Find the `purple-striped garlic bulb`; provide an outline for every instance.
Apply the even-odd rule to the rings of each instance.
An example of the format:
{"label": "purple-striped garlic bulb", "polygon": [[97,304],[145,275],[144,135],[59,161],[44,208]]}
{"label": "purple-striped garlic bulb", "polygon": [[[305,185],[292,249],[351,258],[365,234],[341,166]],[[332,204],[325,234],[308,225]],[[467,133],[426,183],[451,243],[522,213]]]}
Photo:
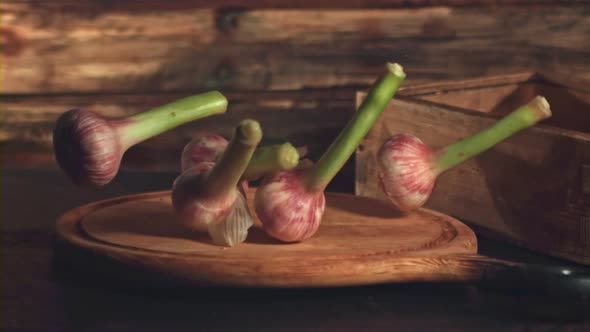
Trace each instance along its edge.
{"label": "purple-striped garlic bulb", "polygon": [[383,144],[378,153],[378,174],[381,187],[394,206],[403,211],[409,211],[419,208],[427,202],[433,190],[437,177],[442,173],[466,161],[491,148],[520,131],[533,126],[537,123],[551,116],[550,105],[544,97],[537,96],[528,103],[520,107],[491,126],[470,137],[464,139],[437,150],[432,149],[418,138],[410,134],[398,134],[393,136]]}
{"label": "purple-striped garlic bulb", "polygon": [[314,235],[318,229],[322,219],[325,207],[325,201],[324,190],[350,157],[380,115],[399,87],[405,76],[402,66],[396,64],[387,64],[386,73],[377,80],[361,106],[318,162],[310,168],[281,172],[274,176],[266,177],[256,191],[255,200],[255,209],[264,229],[270,236],[285,242],[295,242],[302,241]]}
{"label": "purple-striped garlic bulb", "polygon": [[220,92],[214,91],[184,98],[162,106],[122,119],[109,119],[88,110],[74,109],[66,112],[58,118],[53,133],[53,143],[56,161],[61,168],[71,179],[75,184],[99,187],[108,184],[118,173],[122,157],[126,150],[140,142],[188,122],[215,114],[224,113],[227,106],[227,100]]}
{"label": "purple-striped garlic bulb", "polygon": [[174,181],[172,193],[172,201],[177,220],[187,228],[197,231],[208,232],[214,243],[226,246],[233,246],[244,241],[247,236],[249,228],[253,225],[253,220],[248,209],[244,193],[239,187],[243,173],[262,137],[262,131],[258,122],[251,120],[243,120],[236,129],[233,137],[218,162],[201,162],[187,169]]}

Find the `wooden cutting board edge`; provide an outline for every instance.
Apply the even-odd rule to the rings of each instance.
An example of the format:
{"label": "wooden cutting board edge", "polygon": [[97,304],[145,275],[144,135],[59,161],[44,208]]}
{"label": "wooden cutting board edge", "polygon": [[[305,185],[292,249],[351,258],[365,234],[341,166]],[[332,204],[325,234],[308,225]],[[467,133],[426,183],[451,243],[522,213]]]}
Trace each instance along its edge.
{"label": "wooden cutting board edge", "polygon": [[[335,265],[327,264],[314,265],[312,261],[308,261],[310,270],[305,272],[291,270],[288,263],[278,258],[274,265],[255,264],[245,267],[236,266],[233,262],[211,257],[151,251],[114,245],[93,238],[84,233],[80,224],[83,217],[99,209],[137,199],[146,199],[169,195],[169,191],[160,191],[119,197],[88,204],[66,212],[58,219],[56,227],[59,242],[67,244],[70,250],[78,250],[90,254],[72,263],[83,263],[79,266],[92,267],[92,258],[98,258],[113,264],[108,273],[117,275],[118,268],[131,269],[136,277],[142,278],[147,273],[158,275],[163,280],[168,279],[191,285],[210,285],[242,287],[264,287],[293,288],[357,286],[390,283],[456,281],[472,280],[479,273],[478,268],[469,263],[469,259],[456,259],[454,255],[447,255],[428,257],[398,257],[394,259],[378,256],[344,260],[332,260]],[[451,222],[458,232],[457,238],[462,240],[463,251],[457,253],[457,257],[477,257],[477,241],[474,233],[469,227],[455,219],[440,213],[426,209],[420,210]],[[369,266],[372,273],[362,273]],[[347,195],[345,194],[327,193],[327,195]]]}

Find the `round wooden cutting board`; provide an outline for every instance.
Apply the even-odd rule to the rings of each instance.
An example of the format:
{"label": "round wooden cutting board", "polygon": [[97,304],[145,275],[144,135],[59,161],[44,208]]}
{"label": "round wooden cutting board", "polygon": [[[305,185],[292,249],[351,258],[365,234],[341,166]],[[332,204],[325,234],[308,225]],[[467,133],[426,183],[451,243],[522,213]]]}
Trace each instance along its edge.
{"label": "round wooden cutting board", "polygon": [[[164,279],[197,285],[249,286],[258,287],[321,287],[363,285],[394,282],[462,280],[469,269],[451,257],[455,255],[476,254],[478,241],[471,229],[457,220],[445,215],[425,209],[403,216],[389,205],[380,201],[343,194],[326,193],[326,210],[319,230],[312,238],[300,243],[282,243],[269,237],[259,228],[252,228],[246,241],[231,248],[214,245],[206,235],[183,229],[175,220],[170,200],[170,191],[120,197],[83,206],[65,213],[57,222],[58,239],[72,248],[92,255],[83,256],[85,266],[92,266],[91,257],[113,263],[110,273],[117,274],[117,266],[129,268],[136,272],[134,279],[156,275]],[[254,192],[250,191],[249,196],[251,211]]]}

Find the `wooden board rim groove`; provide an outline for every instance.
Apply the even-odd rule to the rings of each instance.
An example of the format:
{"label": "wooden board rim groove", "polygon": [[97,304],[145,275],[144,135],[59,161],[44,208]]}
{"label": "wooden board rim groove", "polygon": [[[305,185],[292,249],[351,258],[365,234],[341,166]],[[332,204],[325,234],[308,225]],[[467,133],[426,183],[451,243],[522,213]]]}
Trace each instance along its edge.
{"label": "wooden board rim groove", "polygon": [[[287,287],[320,287],[349,286],[418,280],[455,279],[461,272],[452,270],[454,265],[449,265],[444,257],[398,257],[392,263],[391,252],[378,252],[373,255],[366,255],[355,257],[312,257],[304,262],[294,264],[309,268],[308,271],[291,271],[286,274],[279,268],[284,264],[289,265],[290,257],[276,257],[271,262],[257,263],[255,256],[250,259],[258,274],[250,279],[241,277],[239,269],[232,270],[232,262],[230,257],[191,253],[175,253],[121,246],[98,240],[84,233],[80,224],[84,217],[100,209],[134,199],[140,200],[157,198],[163,195],[169,195],[169,190],[117,197],[85,205],[67,212],[58,219],[56,227],[59,240],[75,248],[128,265],[158,273],[163,273],[168,278],[182,280],[191,284],[216,284],[224,286]],[[455,219],[424,208],[421,212],[441,219],[447,226],[454,230],[453,239],[466,234],[470,239],[461,243],[463,252],[457,254],[474,254],[477,250],[477,243],[472,230]],[[365,266],[379,267],[371,276],[354,276],[356,269],[361,269]],[[182,265],[169,271],[161,264],[167,261]],[[401,269],[408,269],[408,273],[392,278],[389,273]],[[343,271],[343,274],[334,275],[333,269]],[[427,265],[426,273],[422,275],[422,265]],[[328,195],[347,196],[347,194],[328,193]],[[321,277],[321,273],[327,273],[327,280]],[[149,258],[155,258],[154,262],[148,262]],[[414,265],[420,268],[414,272]],[[240,256],[240,261],[247,261]]]}
{"label": "wooden board rim groove", "polygon": [[[436,219],[436,222],[443,228],[443,232],[438,236],[432,240],[424,243],[423,245],[394,250],[394,249],[366,254],[358,254],[353,257],[360,258],[371,258],[381,256],[400,254],[412,251],[432,248],[441,243],[447,243],[455,239],[458,235],[456,228],[438,215],[429,210],[429,214]],[[109,246],[113,246],[124,249],[135,250],[148,253],[165,253],[173,255],[183,255],[199,257],[199,259],[211,256],[201,252],[185,253],[180,253],[143,248],[139,248],[135,246],[112,243],[96,237],[89,233],[81,224],[83,220],[81,219],[76,222],[75,226],[79,233],[88,240],[97,242]],[[309,260],[339,260],[345,258],[351,259],[347,256],[336,255],[334,256],[327,256],[311,258]],[[281,261],[282,257],[276,257],[271,260]],[[115,201],[112,205],[118,204]],[[418,211],[418,213],[423,212],[424,211]],[[105,206],[111,206],[110,204]]]}

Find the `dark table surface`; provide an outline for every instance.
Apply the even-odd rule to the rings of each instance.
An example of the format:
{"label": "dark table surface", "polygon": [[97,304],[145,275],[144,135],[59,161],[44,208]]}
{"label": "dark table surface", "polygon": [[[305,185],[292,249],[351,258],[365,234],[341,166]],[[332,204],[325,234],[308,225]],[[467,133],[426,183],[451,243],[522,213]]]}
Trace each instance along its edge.
{"label": "dark table surface", "polygon": [[[98,190],[76,188],[57,170],[3,170],[1,175],[1,198],[0,202],[2,245],[2,305],[0,323],[4,331],[202,331],[225,330],[283,331],[287,330],[336,331],[396,330],[403,331],[590,331],[590,306],[585,302],[534,296],[514,290],[494,289],[465,284],[404,284],[331,289],[265,290],[210,288],[193,288],[161,289],[134,287],[81,270],[54,257],[54,227],[56,218],[62,213],[81,204],[125,194],[168,189],[176,175],[172,173],[123,172],[106,188]],[[509,245],[479,238],[480,253],[490,256],[537,263],[565,265],[569,263],[541,256]]]}

